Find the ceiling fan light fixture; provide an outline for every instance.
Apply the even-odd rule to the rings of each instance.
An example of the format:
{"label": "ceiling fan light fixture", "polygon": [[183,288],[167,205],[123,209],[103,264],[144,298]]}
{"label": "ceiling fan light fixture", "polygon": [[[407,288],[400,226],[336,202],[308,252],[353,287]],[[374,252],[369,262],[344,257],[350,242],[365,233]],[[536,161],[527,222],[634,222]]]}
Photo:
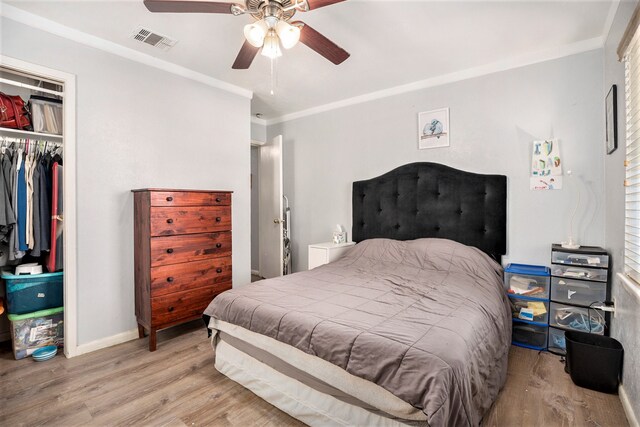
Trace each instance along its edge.
{"label": "ceiling fan light fixture", "polygon": [[280,48],[280,41],[277,34],[274,30],[269,30],[265,38],[261,53],[262,55],[272,59],[282,56],[282,52]]}
{"label": "ceiling fan light fixture", "polygon": [[244,35],[247,41],[253,46],[258,48],[263,46],[264,41],[267,34],[268,29],[264,21],[260,20],[250,24],[246,25],[244,28]]}
{"label": "ceiling fan light fixture", "polygon": [[295,46],[298,42],[300,38],[300,31],[299,27],[290,24],[284,21],[280,21],[276,27],[276,31],[284,48],[289,49]]}

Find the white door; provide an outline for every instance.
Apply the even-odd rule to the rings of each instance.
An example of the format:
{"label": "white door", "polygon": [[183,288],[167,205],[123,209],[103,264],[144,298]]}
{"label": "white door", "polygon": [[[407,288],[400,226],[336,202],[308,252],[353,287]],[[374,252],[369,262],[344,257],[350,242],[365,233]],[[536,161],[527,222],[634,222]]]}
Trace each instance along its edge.
{"label": "white door", "polygon": [[281,276],[283,271],[283,189],[282,136],[280,135],[260,147],[259,164],[259,212],[260,216],[259,227],[260,275],[266,278]]}

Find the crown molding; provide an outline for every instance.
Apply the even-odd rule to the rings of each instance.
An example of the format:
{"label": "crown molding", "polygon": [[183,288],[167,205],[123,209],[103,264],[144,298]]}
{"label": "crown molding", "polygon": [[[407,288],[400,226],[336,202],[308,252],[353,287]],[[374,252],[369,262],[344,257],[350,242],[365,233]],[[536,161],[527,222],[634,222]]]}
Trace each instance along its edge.
{"label": "crown molding", "polygon": [[522,55],[508,59],[439,76],[362,95],[322,105],[308,109],[267,119],[267,125],[272,125],[297,119],[337,109],[424,89],[470,79],[552,60],[602,48],[604,40],[601,36],[538,52]]}
{"label": "crown molding", "polygon": [[88,46],[97,49],[149,66],[226,91],[245,98],[251,99],[253,95],[252,91],[217,79],[196,71],[186,68],[101,38],[75,29],[4,3],[1,4],[0,15],[6,18]]}

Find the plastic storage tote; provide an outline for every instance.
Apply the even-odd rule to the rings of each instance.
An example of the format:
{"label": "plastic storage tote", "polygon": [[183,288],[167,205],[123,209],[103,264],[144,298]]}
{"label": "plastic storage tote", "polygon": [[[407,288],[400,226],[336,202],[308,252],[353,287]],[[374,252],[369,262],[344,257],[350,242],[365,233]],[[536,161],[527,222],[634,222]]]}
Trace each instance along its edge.
{"label": "plastic storage tote", "polygon": [[13,314],[23,314],[63,306],[63,272],[39,274],[33,275],[18,275],[8,274],[3,272],[1,276],[5,281],[6,285],[7,309],[8,313]]}
{"label": "plastic storage tote", "polygon": [[572,306],[551,302],[549,324],[552,326],[562,328],[566,330],[572,330],[594,334],[603,335],[605,331],[605,327],[606,323],[604,314],[599,310],[591,308]]}
{"label": "plastic storage tote", "polygon": [[64,331],[63,322],[64,318],[63,307],[57,308],[19,315],[9,314],[8,317],[11,323],[10,327],[14,356],[17,359],[21,359],[31,355],[36,349],[50,345],[63,346],[64,336]]}
{"label": "plastic storage tote", "polygon": [[618,341],[610,337],[601,336],[568,330],[565,335],[567,347],[567,354],[566,358],[567,368],[572,380],[576,385],[590,389],[610,393],[617,392],[621,371],[623,355],[623,347]]}
{"label": "plastic storage tote", "polygon": [[530,323],[521,322],[514,320],[512,328],[512,344],[519,346],[537,350],[545,350],[547,345],[547,339],[548,325],[537,325]]}
{"label": "plastic storage tote", "polygon": [[600,282],[576,280],[564,278],[552,277],[551,298],[552,300],[574,305],[579,305],[588,307],[593,303],[607,301],[607,286],[606,282]]}
{"label": "plastic storage tote", "polygon": [[509,294],[508,296],[512,314],[512,318],[542,323],[548,323],[549,309],[549,302],[545,300],[538,300],[531,298],[523,297],[519,297]]}
{"label": "plastic storage tote", "polygon": [[58,135],[62,135],[63,131],[63,106],[61,100],[33,95],[30,98],[30,106],[34,131]]}
{"label": "plastic storage tote", "polygon": [[514,295],[532,297],[542,299],[549,299],[550,271],[549,267],[520,264],[509,264],[505,270],[505,283],[509,294]]}

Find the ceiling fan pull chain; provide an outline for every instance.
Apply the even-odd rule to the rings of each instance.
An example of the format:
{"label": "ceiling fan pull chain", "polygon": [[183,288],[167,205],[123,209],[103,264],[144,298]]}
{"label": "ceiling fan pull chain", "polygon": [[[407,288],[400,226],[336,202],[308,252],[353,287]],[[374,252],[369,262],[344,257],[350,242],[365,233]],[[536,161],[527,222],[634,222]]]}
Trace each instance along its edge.
{"label": "ceiling fan pull chain", "polygon": [[271,86],[270,91],[270,93],[273,97],[274,93],[274,74],[275,66],[274,61],[275,63],[275,58],[270,58],[270,69],[271,73],[270,86]]}

